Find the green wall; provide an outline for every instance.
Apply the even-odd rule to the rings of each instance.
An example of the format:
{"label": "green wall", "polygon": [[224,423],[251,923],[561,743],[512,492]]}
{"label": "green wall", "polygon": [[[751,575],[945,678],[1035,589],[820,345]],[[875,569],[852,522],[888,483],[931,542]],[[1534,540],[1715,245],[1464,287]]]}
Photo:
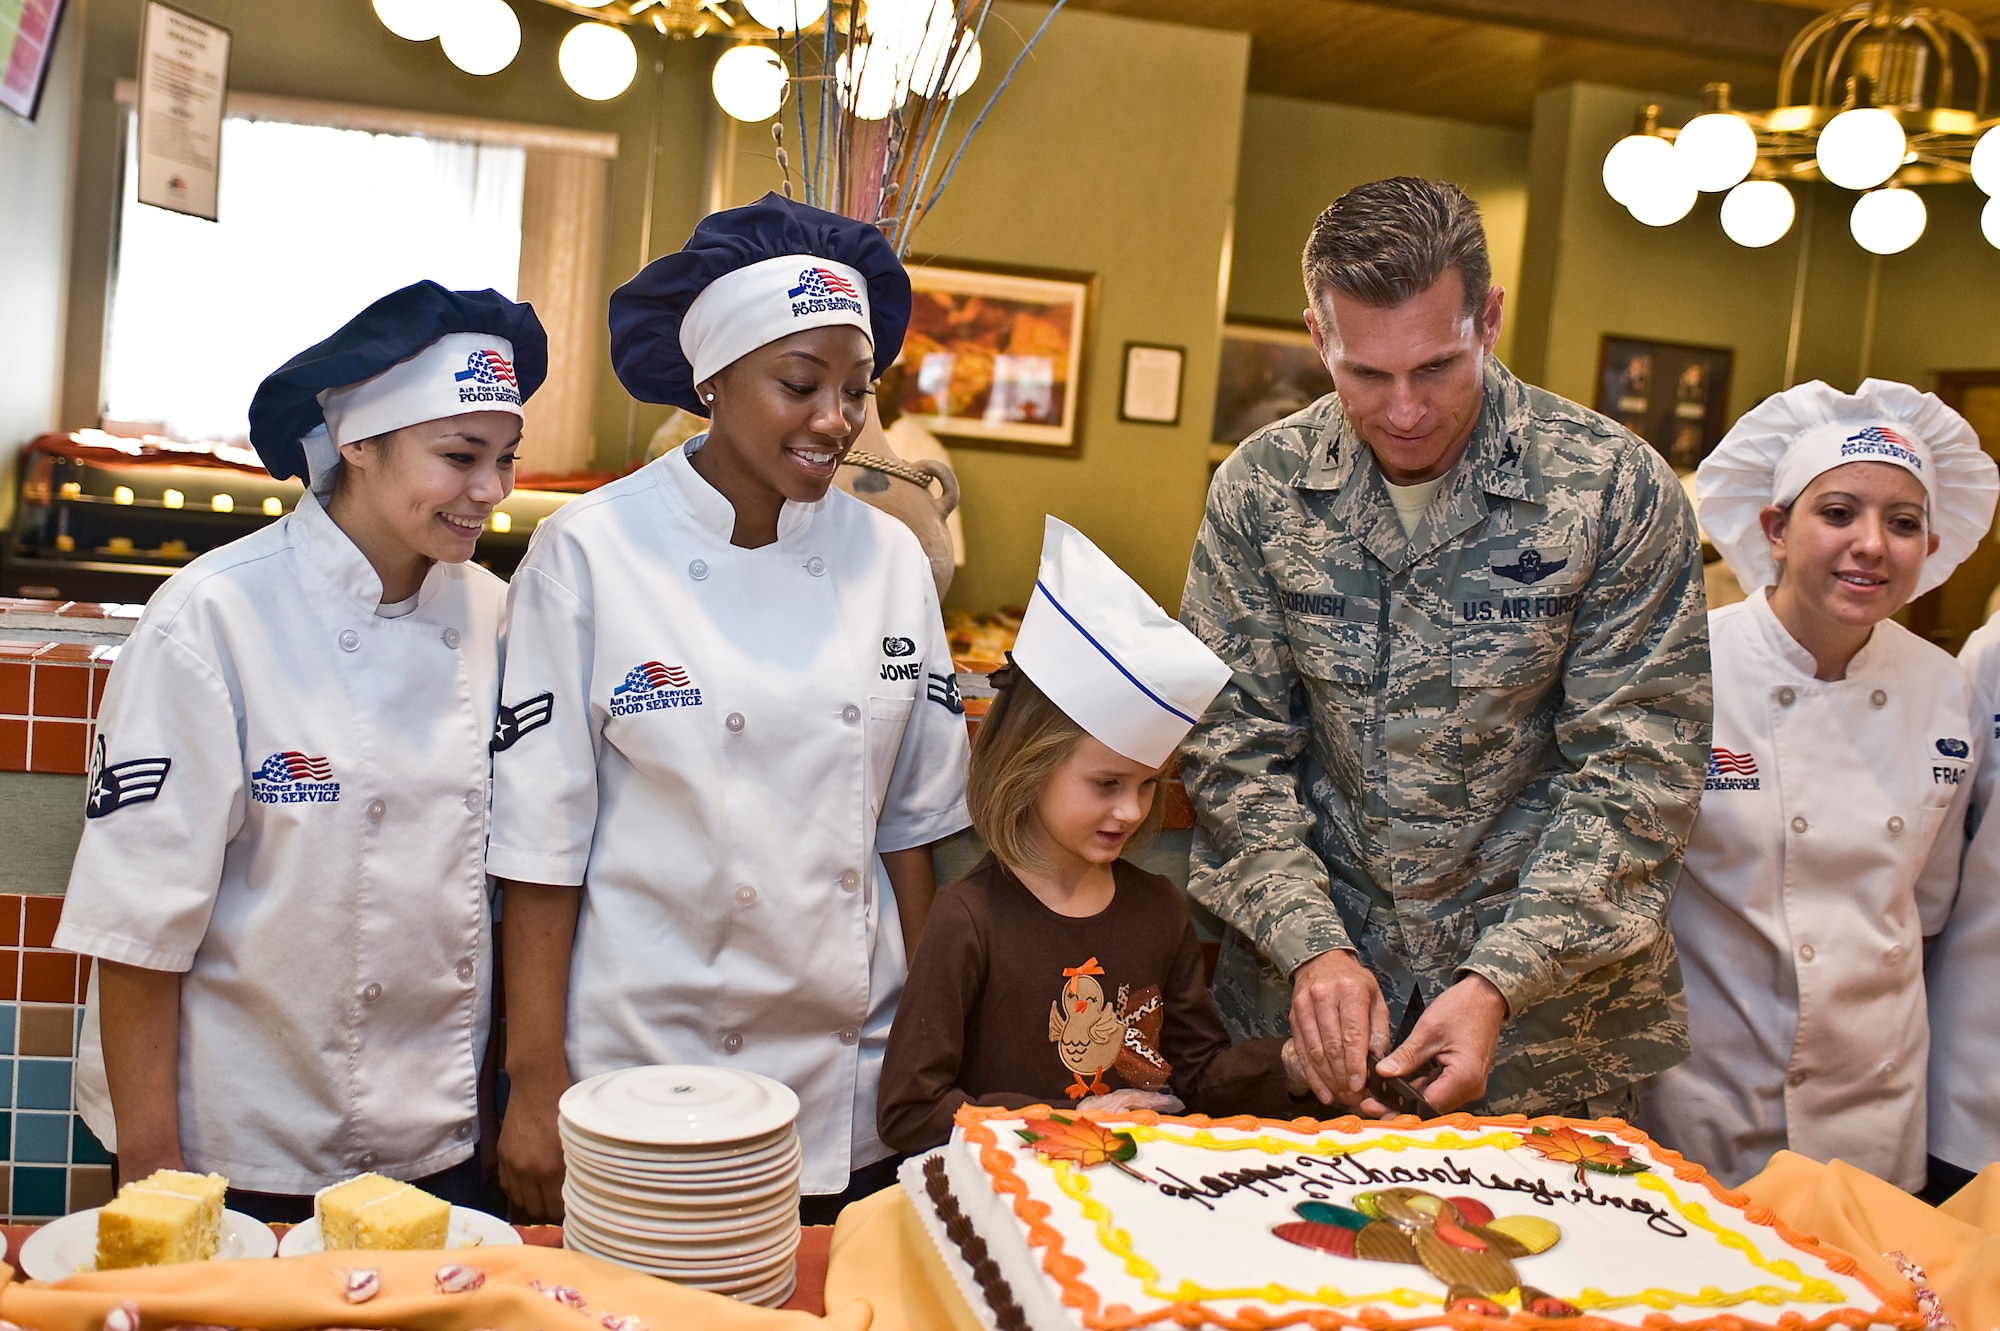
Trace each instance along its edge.
{"label": "green wall", "polygon": [[[1313,222],[1329,203],[1355,185],[1399,174],[1455,181],[1479,204],[1485,222],[1495,281],[1517,298],[1527,212],[1529,135],[1522,131],[1431,117],[1255,95],[1247,99],[1238,176],[1233,261],[1227,308],[1234,317],[1297,321],[1305,304],[1299,262]],[[1511,354],[1512,323],[1508,323],[1497,351],[1504,360]]]}

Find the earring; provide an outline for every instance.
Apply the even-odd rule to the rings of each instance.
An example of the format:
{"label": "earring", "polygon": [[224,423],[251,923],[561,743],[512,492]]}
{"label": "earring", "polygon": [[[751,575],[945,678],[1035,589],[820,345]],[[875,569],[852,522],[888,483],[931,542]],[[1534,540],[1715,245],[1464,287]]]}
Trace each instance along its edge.
{"label": "earring", "polygon": [[712,404],[716,401],[715,394],[711,392],[705,395],[705,401]]}

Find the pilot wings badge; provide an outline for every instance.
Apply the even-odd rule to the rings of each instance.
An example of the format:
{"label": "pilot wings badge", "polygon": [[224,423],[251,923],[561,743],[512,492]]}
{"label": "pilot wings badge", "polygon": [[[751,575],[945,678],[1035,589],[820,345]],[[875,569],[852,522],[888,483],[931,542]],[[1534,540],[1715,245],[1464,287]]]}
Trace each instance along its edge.
{"label": "pilot wings badge", "polygon": [[1490,566],[1492,575],[1524,585],[1531,585],[1562,571],[1570,561],[1568,557],[1554,558],[1534,548],[1526,548],[1518,551],[1515,562],[1508,564],[1495,562]]}
{"label": "pilot wings badge", "polygon": [[165,757],[135,759],[117,764],[106,763],[106,740],[100,733],[94,751],[87,794],[86,815],[93,820],[127,806],[156,800],[172,761]]}

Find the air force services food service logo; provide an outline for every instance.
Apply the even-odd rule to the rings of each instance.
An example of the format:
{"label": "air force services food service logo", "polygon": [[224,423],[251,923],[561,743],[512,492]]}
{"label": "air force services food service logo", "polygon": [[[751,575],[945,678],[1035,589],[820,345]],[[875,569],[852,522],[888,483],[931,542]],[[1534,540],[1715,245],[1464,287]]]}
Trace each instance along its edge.
{"label": "air force services food service logo", "polygon": [[156,800],[172,761],[166,757],[136,759],[116,764],[106,764],[106,739],[100,733],[94,750],[89,778],[86,811],[87,818],[99,818],[126,806]]}
{"label": "air force services food service logo", "polygon": [[300,751],[272,753],[252,775],[251,792],[253,800],[268,804],[319,803],[338,802],[340,795],[340,784],[334,780],[330,763],[326,758],[310,756]]}
{"label": "air force services food service logo", "polygon": [[812,267],[801,272],[796,286],[788,291],[788,298],[792,301],[791,312],[796,317],[829,312],[844,311],[860,315],[865,313],[855,286],[839,274],[823,267]]}
{"label": "air force services food service logo", "polygon": [[612,716],[623,716],[663,709],[701,706],[703,702],[701,691],[683,668],[650,661],[634,667],[627,674],[623,682],[612,690],[609,706]]}
{"label": "air force services food service logo", "polygon": [[1755,791],[1761,788],[1757,765],[1750,751],[1737,752],[1718,746],[1712,748],[1707,770],[1705,789],[1709,791]]}
{"label": "air force services food service logo", "polygon": [[1885,426],[1869,426],[1848,437],[1841,446],[1840,455],[1843,459],[1877,457],[1888,458],[1898,462],[1921,475],[1923,470],[1922,460],[1908,439],[1893,429]]}
{"label": "air force services food service logo", "polygon": [[497,350],[485,349],[473,352],[468,356],[466,368],[453,376],[459,385],[458,391],[460,404],[505,403],[518,406],[522,401],[514,369],[511,363]]}

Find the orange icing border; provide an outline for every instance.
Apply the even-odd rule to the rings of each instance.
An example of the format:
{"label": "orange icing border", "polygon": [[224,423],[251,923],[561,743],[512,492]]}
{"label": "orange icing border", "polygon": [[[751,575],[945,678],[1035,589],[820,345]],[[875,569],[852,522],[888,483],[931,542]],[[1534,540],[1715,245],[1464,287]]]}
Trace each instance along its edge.
{"label": "orange icing border", "polygon": [[[990,1177],[994,1191],[1011,1198],[1015,1214],[1028,1228],[1029,1247],[1043,1249],[1042,1269],[1058,1283],[1064,1305],[1076,1309],[1093,1331],[1124,1331],[1169,1322],[1182,1328],[1212,1325],[1227,1331],[1259,1331],[1302,1326],[1317,1331],[1411,1331],[1448,1326],[1454,1331],[1631,1331],[1634,1324],[1591,1315],[1553,1319],[1519,1310],[1501,1318],[1446,1310],[1403,1319],[1369,1307],[1350,1313],[1311,1308],[1277,1318],[1249,1306],[1232,1315],[1199,1303],[1171,1303],[1142,1316],[1123,1304],[1104,1306],[1097,1290],[1082,1278],[1084,1261],[1064,1251],[1064,1236],[1045,1221],[1052,1208],[1033,1199],[985,1119],[1045,1118],[1056,1112],[1047,1104],[1014,1109],[962,1105],[954,1116]],[[1767,1323],[1725,1312],[1685,1322],[1663,1313],[1648,1314],[1639,1326],[1662,1331],[1826,1331],[1837,1326],[1859,1331],[1876,1325],[1919,1331],[1927,1325],[1912,1296],[1883,1289],[1850,1256],[1792,1228],[1767,1208],[1750,1206],[1746,1194],[1725,1188],[1702,1167],[1653,1142],[1644,1132],[1617,1119],[1602,1119],[1590,1126],[1647,1149],[1679,1182],[1701,1186],[1750,1224],[1771,1229],[1784,1243],[1824,1263],[1833,1273],[1855,1279],[1883,1302],[1873,1315],[1854,1308],[1808,1318],[1790,1311]],[[1329,1120],[1280,1120],[1241,1116],[1212,1119],[1204,1115],[1173,1116],[1143,1111],[1124,1115],[1086,1114],[1092,1121],[1153,1126],[1162,1122],[1199,1129],[1220,1127],[1252,1134],[1268,1127],[1308,1136],[1324,1132],[1355,1133],[1366,1127],[1446,1127],[1469,1132],[1490,1127],[1522,1129],[1574,1122],[1558,1117],[1447,1115],[1425,1121],[1409,1115],[1371,1121],[1351,1114]]]}

